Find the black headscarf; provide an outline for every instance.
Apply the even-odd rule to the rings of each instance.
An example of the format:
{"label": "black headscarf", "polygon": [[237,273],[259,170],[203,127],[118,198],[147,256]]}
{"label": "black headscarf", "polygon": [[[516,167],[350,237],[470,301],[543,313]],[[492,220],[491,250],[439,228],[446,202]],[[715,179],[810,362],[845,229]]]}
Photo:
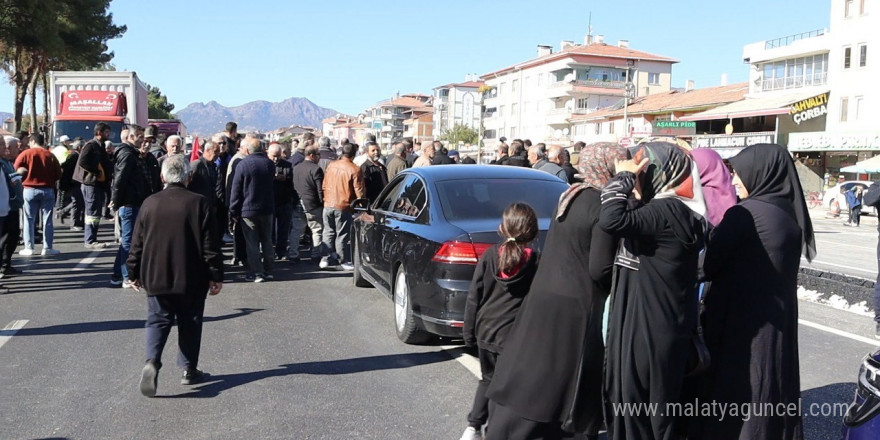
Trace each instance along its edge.
{"label": "black headscarf", "polygon": [[729,160],[734,169],[739,176],[749,193],[748,198],[760,200],[778,206],[794,218],[802,230],[802,252],[809,262],[816,256],[816,248],[812,224],[797,173],[793,159],[782,146],[775,144],[756,144],[746,148]]}

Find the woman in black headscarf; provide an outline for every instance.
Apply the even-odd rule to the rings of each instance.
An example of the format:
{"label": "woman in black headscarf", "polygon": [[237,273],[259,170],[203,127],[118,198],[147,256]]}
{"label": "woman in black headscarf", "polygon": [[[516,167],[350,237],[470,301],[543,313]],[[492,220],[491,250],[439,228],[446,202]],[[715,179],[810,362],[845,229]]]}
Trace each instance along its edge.
{"label": "woman in black headscarf", "polygon": [[[599,223],[607,232],[624,237],[616,259],[615,287],[611,300],[605,370],[605,413],[609,439],[669,440],[677,438],[674,415],[666,411],[665,404],[679,402],[687,366],[686,360],[696,322],[697,308],[697,276],[698,258],[703,242],[705,208],[697,169],[688,153],[677,145],[665,142],[650,142],[640,146],[631,160],[617,164],[617,174],[602,191],[602,206]],[[636,189],[642,205],[631,207],[629,197]],[[664,405],[655,415],[650,415],[650,404]]]}
{"label": "woman in black headscarf", "polygon": [[612,264],[617,244],[613,237],[599,228],[600,190],[613,175],[615,160],[626,158],[626,150],[614,143],[599,143],[583,147],[577,167],[580,181],[561,195],[555,218],[549,228],[540,265],[498,363],[488,394],[491,400],[491,415],[487,430],[488,439],[543,439],[566,438],[578,432],[596,439],[602,423],[601,383],[604,346],[602,339],[602,318],[610,286]]}
{"label": "woman in black headscarf", "polygon": [[[735,172],[733,181],[742,202],[728,210],[712,233],[707,248],[704,267],[705,277],[713,283],[706,297],[705,328],[707,344],[713,359],[703,399],[735,405],[753,404],[749,418],[714,415],[704,418],[702,438],[716,440],[738,439],[759,440],[787,440],[803,438],[801,419],[797,411],[788,412],[789,404],[797,404],[800,396],[797,325],[797,277],[801,253],[810,261],[816,253],[812,226],[793,160],[783,147],[772,143],[749,146],[730,160]],[[767,414],[767,404],[772,404],[774,414]]]}

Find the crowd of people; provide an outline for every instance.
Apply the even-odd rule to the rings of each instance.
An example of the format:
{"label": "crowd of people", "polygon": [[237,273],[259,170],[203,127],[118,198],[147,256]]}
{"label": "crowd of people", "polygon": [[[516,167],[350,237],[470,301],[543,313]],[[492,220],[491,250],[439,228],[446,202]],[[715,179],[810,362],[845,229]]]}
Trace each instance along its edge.
{"label": "crowd of people", "polygon": [[[479,259],[468,296],[463,333],[465,343],[477,347],[482,374],[462,439],[488,439],[595,438],[603,428],[611,439],[803,439],[800,413],[763,414],[745,418],[696,410],[691,417],[668,411],[669,404],[797,404],[800,396],[797,342],[797,275],[801,254],[811,260],[816,253],[811,222],[792,158],[777,144],[750,145],[726,163],[711,149],[690,150],[677,143],[653,140],[628,150],[611,143],[574,146],[580,157],[573,167],[567,148],[502,138],[492,165],[533,167],[571,184],[560,200],[541,253],[533,245],[539,231],[534,210],[519,202],[506,208],[498,228],[502,240]],[[50,150],[41,133],[0,139],[0,277],[18,273],[10,264],[23,226],[23,256],[34,256],[38,219],[42,230],[42,255],[53,256],[53,221],[70,217],[74,230],[82,230],[84,247],[101,250],[110,244],[98,240],[100,220],[113,211],[118,243],[110,284],[148,292],[146,360],[139,388],[145,396],[155,396],[163,349],[173,323],[178,323],[182,384],[198,384],[207,375],[198,368],[204,300],[222,291],[225,267],[243,265],[245,281],[272,282],[277,261],[302,262],[307,256],[321,269],[352,270],[349,238],[355,199],[373,200],[405,168],[474,162],[437,142],[396,141],[385,157],[373,137],[361,145],[307,134],[289,146],[239,134],[233,121],[187,157],[179,135],[157,142],[157,128],[132,125],[122,131],[120,145],[108,145],[110,126],[96,123],[93,140],[66,139]],[[231,261],[223,262],[222,243],[232,243]],[[654,413],[638,404],[667,406]]]}
{"label": "crowd of people", "polygon": [[[802,439],[797,324],[797,274],[801,256],[812,259],[816,252],[812,226],[792,158],[781,145],[753,145],[726,162],[712,149],[690,150],[674,142],[650,141],[628,150],[610,142],[580,147],[575,183],[561,197],[539,258],[531,246],[534,213],[526,206],[514,204],[505,211],[499,227],[502,243],[487,250],[478,262],[465,310],[464,342],[477,347],[482,374],[462,440],[596,438],[603,428],[609,439]],[[515,141],[497,159],[511,166],[541,162],[540,150]]]}

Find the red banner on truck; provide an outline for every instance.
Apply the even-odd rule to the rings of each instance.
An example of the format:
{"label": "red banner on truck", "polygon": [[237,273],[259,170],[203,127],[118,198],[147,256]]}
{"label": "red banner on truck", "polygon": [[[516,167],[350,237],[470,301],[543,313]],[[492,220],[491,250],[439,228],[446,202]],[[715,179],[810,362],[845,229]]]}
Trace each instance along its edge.
{"label": "red banner on truck", "polygon": [[58,114],[55,119],[60,120],[95,120],[116,121],[123,121],[126,113],[126,99],[123,93],[112,91],[75,90],[63,92],[59,104]]}

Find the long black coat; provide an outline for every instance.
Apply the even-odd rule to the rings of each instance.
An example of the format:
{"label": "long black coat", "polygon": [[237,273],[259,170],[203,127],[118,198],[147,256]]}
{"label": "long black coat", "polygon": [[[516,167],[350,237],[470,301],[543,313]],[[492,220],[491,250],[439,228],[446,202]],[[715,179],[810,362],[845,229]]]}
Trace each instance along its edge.
{"label": "long black coat", "polygon": [[677,403],[681,399],[687,359],[697,315],[697,272],[699,252],[703,245],[702,224],[680,200],[672,198],[655,199],[637,209],[628,209],[626,198],[618,197],[604,201],[599,223],[608,231],[625,237],[625,247],[638,261],[638,270],[619,267],[611,303],[607,339],[605,382],[606,421],[609,439],[671,440],[677,438],[675,418],[670,414],[651,416],[633,411],[621,413],[619,404]]}
{"label": "long black coat", "polygon": [[547,423],[562,424],[577,401],[573,422],[579,432],[598,433],[602,418],[601,390],[604,349],[602,338],[602,320],[605,299],[608,295],[616,241],[598,227],[600,204],[598,190],[586,188],[571,201],[567,215],[562,221],[553,220],[548,233],[538,271],[506,343],[504,354],[500,356],[488,394],[491,399],[527,419]]}
{"label": "long black coat", "polygon": [[134,227],[129,258],[126,263],[132,280],[139,280],[149,296],[172,294],[203,298],[207,296],[209,281],[223,282],[223,260],[215,228],[218,222],[212,220],[208,200],[178,184],[171,184],[165,189],[147,198],[142,205]]}
{"label": "long black coat", "polygon": [[[726,212],[723,219],[713,231],[707,249],[703,272],[713,284],[706,297],[705,327],[706,341],[712,357],[712,365],[703,399],[739,404],[753,402],[784,404],[798,403],[800,392],[797,328],[797,278],[801,249],[801,229],[792,216],[775,204],[747,199]],[[793,440],[803,438],[801,417],[793,415],[788,417],[752,417],[745,422],[739,417],[726,417],[721,422],[717,417],[705,418],[703,439]]]}

